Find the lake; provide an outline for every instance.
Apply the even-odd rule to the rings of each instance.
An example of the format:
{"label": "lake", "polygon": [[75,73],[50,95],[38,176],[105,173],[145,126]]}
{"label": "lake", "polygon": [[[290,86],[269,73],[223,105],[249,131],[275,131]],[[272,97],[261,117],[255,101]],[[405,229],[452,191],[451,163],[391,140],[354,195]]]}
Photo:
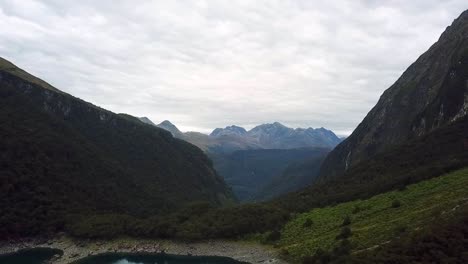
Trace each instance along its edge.
{"label": "lake", "polygon": [[44,263],[49,260],[55,255],[62,255],[63,252],[61,250],[49,248],[33,248],[31,249],[27,249],[21,250],[17,252],[1,255],[0,256],[0,264],[40,264]]}
{"label": "lake", "polygon": [[107,253],[94,256],[87,257],[73,262],[73,264],[238,264],[243,263],[230,258],[225,257],[191,256],[185,256],[164,254],[134,253]]}
{"label": "lake", "polygon": [[[71,263],[76,264],[241,264],[243,263],[230,258],[224,257],[198,256],[187,256],[163,254],[137,253],[106,253],[80,259]],[[45,248],[35,248],[22,250],[17,252],[3,255],[0,255],[0,264],[44,264],[55,255],[61,255],[62,251],[57,249]]]}

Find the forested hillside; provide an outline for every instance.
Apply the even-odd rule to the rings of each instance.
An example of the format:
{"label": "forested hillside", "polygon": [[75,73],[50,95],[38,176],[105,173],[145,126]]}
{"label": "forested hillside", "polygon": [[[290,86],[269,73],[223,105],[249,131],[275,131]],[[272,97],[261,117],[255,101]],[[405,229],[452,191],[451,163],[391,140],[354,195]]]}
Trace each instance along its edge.
{"label": "forested hillside", "polygon": [[117,115],[59,91],[51,86],[19,69],[2,59],[0,63],[0,176],[1,182],[0,201],[0,234],[2,238],[43,233],[62,229],[68,214],[92,214],[98,212],[115,212],[137,216],[145,216],[171,212],[189,202],[204,201],[216,206],[232,202],[232,194],[213,169],[211,163],[201,150],[190,144],[172,137],[169,132],[142,123],[131,116]]}

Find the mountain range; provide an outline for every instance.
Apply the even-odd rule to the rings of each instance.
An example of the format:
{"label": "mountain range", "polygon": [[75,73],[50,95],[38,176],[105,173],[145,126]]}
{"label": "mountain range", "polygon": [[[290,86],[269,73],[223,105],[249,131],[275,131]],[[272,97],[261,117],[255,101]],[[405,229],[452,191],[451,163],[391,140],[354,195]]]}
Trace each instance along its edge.
{"label": "mountain range", "polygon": [[[199,147],[206,152],[215,153],[230,153],[237,150],[258,149],[280,149],[311,148],[315,147],[324,148],[333,148],[342,141],[333,132],[324,128],[297,128],[295,129],[287,127],[278,122],[259,125],[247,131],[245,128],[233,125],[222,128],[216,128],[208,135],[197,132],[182,132],[173,124],[170,121],[166,120],[156,126],[171,132],[173,136],[189,142]],[[150,124],[154,124],[151,120],[146,117],[141,117],[140,121]]]}
{"label": "mountain range", "polygon": [[[171,121],[166,120],[156,125],[170,132],[174,137],[182,139],[203,149],[211,159],[214,167],[232,189],[237,198],[242,202],[270,199],[280,195],[307,187],[312,183],[318,173],[321,163],[330,150],[342,141],[333,132],[324,128],[315,129],[311,128],[289,128],[278,122],[259,125],[248,131],[242,127],[233,125],[222,128],[216,128],[208,135],[196,132],[181,132]],[[152,121],[146,117],[140,117],[141,122],[154,125]]]}

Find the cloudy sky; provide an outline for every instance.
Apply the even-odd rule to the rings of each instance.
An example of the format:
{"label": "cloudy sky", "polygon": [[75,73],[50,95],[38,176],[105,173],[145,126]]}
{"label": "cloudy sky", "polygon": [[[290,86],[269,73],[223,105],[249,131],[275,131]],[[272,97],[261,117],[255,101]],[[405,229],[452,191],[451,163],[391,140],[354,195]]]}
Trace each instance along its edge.
{"label": "cloudy sky", "polygon": [[0,0],[0,55],[33,74],[40,77],[62,90],[115,112],[148,117],[157,123],[168,118],[181,129],[208,132],[214,128],[235,124],[249,128],[257,124],[278,121],[293,127],[326,127],[342,135],[350,133],[377,101],[381,93],[393,83],[405,69],[439,37],[442,32],[468,5],[465,0],[417,0],[413,1],[345,0],[314,1],[260,0],[237,1],[231,0],[169,1],[99,0],[66,1]]}

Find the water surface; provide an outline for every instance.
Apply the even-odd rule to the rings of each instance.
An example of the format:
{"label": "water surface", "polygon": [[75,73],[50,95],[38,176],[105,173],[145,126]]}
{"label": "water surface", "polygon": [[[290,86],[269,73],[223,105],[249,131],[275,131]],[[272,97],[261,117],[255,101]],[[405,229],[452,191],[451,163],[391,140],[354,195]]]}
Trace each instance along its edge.
{"label": "water surface", "polygon": [[30,249],[26,249],[20,250],[16,252],[2,255],[0,255],[0,264],[41,264],[45,263],[49,260],[55,255],[62,255],[62,251],[58,249],[46,248],[32,248]]}
{"label": "water surface", "polygon": [[230,258],[224,257],[191,256],[172,255],[164,254],[150,254],[142,253],[144,254],[114,253],[107,253],[94,256],[87,257],[74,262],[72,264],[239,264],[243,263]]}

